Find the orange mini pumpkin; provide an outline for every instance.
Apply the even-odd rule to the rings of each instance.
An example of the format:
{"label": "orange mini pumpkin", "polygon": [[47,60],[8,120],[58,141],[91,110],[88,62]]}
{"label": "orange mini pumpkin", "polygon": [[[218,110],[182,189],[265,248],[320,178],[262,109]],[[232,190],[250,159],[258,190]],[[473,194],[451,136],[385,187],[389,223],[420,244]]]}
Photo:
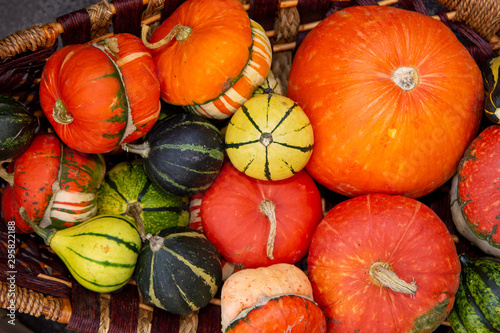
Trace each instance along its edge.
{"label": "orange mini pumpkin", "polygon": [[269,40],[261,26],[249,18],[242,4],[235,0],[188,0],[180,6],[154,31],[146,45],[151,47],[160,82],[162,99],[168,103],[182,106],[190,112],[209,118],[223,119],[231,116],[245,101],[251,97],[255,89],[264,82],[270,70],[272,51]]}
{"label": "orange mini pumpkin", "polygon": [[448,27],[439,21],[415,12],[390,7],[374,6],[355,6],[336,12],[323,21],[307,35],[295,55],[289,77],[288,96],[299,104],[309,117],[315,134],[315,148],[306,168],[313,178],[328,188],[346,196],[374,193],[400,194],[416,198],[429,193],[442,185],[454,175],[459,161],[469,143],[476,135],[481,117],[484,94],[481,73],[473,58]]}

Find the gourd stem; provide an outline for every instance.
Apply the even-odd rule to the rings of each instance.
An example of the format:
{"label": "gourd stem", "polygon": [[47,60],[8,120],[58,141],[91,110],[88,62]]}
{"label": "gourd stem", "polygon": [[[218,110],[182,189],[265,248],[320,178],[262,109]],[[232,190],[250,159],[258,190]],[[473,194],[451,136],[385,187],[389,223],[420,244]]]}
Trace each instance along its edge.
{"label": "gourd stem", "polygon": [[138,229],[140,235],[143,242],[147,240],[146,236],[143,221],[140,215],[141,215],[142,211],[142,208],[138,202],[133,202],[135,203],[128,203],[127,205],[126,214],[133,217],[135,219]]}
{"label": "gourd stem", "polygon": [[415,281],[409,283],[399,278],[397,275],[390,267],[387,263],[380,262],[376,262],[371,265],[369,270],[369,274],[372,279],[379,284],[385,287],[387,287],[394,291],[412,295],[412,296],[417,292],[417,287]]}
{"label": "gourd stem", "polygon": [[13,186],[14,184],[14,173],[8,173],[6,169],[3,166],[4,163],[8,163],[12,161],[12,159],[7,159],[9,160],[0,161],[0,178],[1,178],[7,182],[8,182],[10,186]]}
{"label": "gourd stem", "polygon": [[175,37],[177,41],[182,41],[187,39],[191,33],[192,29],[191,27],[181,25],[177,23],[172,29],[165,37],[158,41],[154,43],[149,43],[147,40],[147,35],[150,29],[148,25],[142,25],[141,38],[145,46],[151,49],[156,49],[167,44]]}
{"label": "gourd stem", "polygon": [[275,211],[276,207],[274,203],[270,199],[266,198],[259,204],[259,208],[261,212],[267,217],[270,223],[270,230],[266,250],[267,248],[267,256],[270,260],[274,259],[273,253],[274,247],[274,243],[276,235],[276,226],[277,224]]}
{"label": "gourd stem", "polygon": [[154,236],[150,234],[149,233],[146,237],[147,241],[148,239],[150,243],[150,247],[153,253],[156,252],[162,248],[164,243],[164,238],[156,235]]}
{"label": "gourd stem", "polygon": [[63,125],[66,125],[71,123],[74,119],[70,113],[69,114],[61,99],[57,99],[54,106],[53,111],[53,117],[54,121]]}
{"label": "gourd stem", "polygon": [[39,226],[32,221],[28,216],[26,211],[24,207],[19,208],[19,212],[22,218],[39,236],[43,238],[46,245],[50,246],[50,244],[52,237],[56,234],[57,230],[53,228],[48,229],[44,229]]}
{"label": "gourd stem", "polygon": [[150,147],[147,141],[144,142],[140,144],[122,143],[122,148],[124,151],[139,154],[141,157],[146,158],[148,157],[150,149]]}

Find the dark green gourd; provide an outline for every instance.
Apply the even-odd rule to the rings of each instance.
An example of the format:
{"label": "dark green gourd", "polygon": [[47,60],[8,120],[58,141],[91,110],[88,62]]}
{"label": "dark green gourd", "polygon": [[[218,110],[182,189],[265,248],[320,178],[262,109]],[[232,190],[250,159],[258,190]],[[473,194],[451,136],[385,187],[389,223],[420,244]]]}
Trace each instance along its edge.
{"label": "dark green gourd", "polygon": [[16,156],[25,150],[31,142],[34,136],[36,128],[38,124],[37,118],[28,111],[24,104],[9,96],[0,95],[0,128],[2,129],[0,132],[0,161],[4,161]]}
{"label": "dark green gourd", "polygon": [[200,231],[185,227],[175,227],[162,230],[155,236],[148,237],[139,255],[135,275],[135,279],[143,297],[156,306],[174,314],[187,315],[207,305],[214,296],[222,283],[222,267],[220,255],[216,247]]}
{"label": "dark green gourd", "polygon": [[500,332],[500,258],[493,257],[471,258],[462,253],[460,260],[462,267],[460,283],[456,296],[456,301],[448,319],[455,333],[475,333]]}
{"label": "dark green gourd", "polygon": [[160,188],[169,193],[179,196],[191,196],[207,189],[215,180],[222,167],[224,159],[224,140],[219,130],[208,119],[192,114],[180,113],[167,116],[156,123],[142,144],[134,144],[126,143],[122,145],[124,150],[139,154],[143,157],[143,163],[147,176]]}

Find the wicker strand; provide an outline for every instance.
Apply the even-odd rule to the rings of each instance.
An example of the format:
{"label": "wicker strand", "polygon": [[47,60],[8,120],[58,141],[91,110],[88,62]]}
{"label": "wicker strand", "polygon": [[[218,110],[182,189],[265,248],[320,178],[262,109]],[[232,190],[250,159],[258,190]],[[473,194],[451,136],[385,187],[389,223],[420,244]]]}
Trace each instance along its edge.
{"label": "wicker strand", "polygon": [[[17,286],[13,289],[11,289],[12,285],[7,282],[0,281],[0,306],[5,309],[10,309],[14,304],[14,309],[19,312],[28,314],[32,316],[37,317],[44,315],[46,319],[55,321],[59,320],[62,313],[63,304],[60,299],[50,296],[46,296],[43,294]],[[11,303],[11,295],[15,295],[15,302]]]}
{"label": "wicker strand", "polygon": [[437,0],[443,5],[450,10],[454,10],[458,13],[455,18],[458,21],[464,22],[478,33],[485,39],[489,41],[496,37],[497,34],[500,30],[500,2],[497,0],[484,0],[480,1],[474,0]]}
{"label": "wicker strand", "polygon": [[106,0],[102,0],[101,2],[95,4],[88,7],[87,10],[89,14],[91,23],[91,38],[94,39],[105,34],[109,33],[109,28],[112,23],[113,12],[110,4]]}
{"label": "wicker strand", "polygon": [[196,333],[198,328],[198,311],[195,311],[190,314],[185,316],[181,316],[180,321],[179,333]]}
{"label": "wicker strand", "polygon": [[56,23],[44,25],[36,24],[27,29],[20,31],[18,31],[0,40],[0,58],[5,59],[27,51],[36,51],[40,46],[45,47],[50,47],[54,45],[60,32],[56,28]]}

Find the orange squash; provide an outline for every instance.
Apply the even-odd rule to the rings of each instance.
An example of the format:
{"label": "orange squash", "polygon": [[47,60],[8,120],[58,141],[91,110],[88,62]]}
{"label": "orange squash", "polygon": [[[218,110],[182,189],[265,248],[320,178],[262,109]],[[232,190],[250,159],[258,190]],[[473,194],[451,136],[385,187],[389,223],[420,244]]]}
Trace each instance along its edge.
{"label": "orange squash", "polygon": [[270,70],[272,51],[269,40],[261,26],[249,18],[242,4],[236,0],[188,0],[176,9],[154,32],[146,45],[151,48],[161,86],[161,98],[168,103],[182,106],[190,112],[209,118],[224,119],[230,117],[246,100],[250,98],[257,87],[264,82]]}
{"label": "orange squash", "polygon": [[287,96],[298,103],[309,117],[315,134],[315,148],[306,168],[314,179],[331,190],[347,196],[374,193],[398,194],[416,198],[432,192],[452,177],[465,150],[477,133],[481,116],[484,91],[480,69],[471,56],[448,27],[439,21],[421,14],[397,8],[377,6],[355,6],[334,13],[312,30],[301,44],[295,55],[290,72]]}

